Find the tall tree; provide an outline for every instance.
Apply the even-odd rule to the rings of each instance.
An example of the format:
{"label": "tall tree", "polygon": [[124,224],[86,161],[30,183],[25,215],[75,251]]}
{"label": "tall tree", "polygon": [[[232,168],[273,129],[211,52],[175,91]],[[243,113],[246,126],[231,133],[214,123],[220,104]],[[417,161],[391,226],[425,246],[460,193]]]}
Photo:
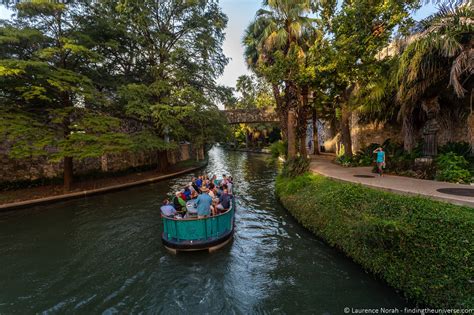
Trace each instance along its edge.
{"label": "tall tree", "polygon": [[[296,135],[295,130],[297,122],[296,116],[297,110],[303,107],[301,100],[302,95],[295,81],[295,76],[298,71],[298,63],[300,55],[304,53],[300,45],[300,41],[305,28],[310,27],[314,20],[308,16],[311,8],[311,1],[302,0],[286,1],[275,1],[269,0],[264,2],[264,8],[258,11],[255,22],[250,25],[247,34],[251,35],[252,40],[246,40],[248,46],[256,44],[255,47],[258,54],[258,60],[261,60],[260,70],[274,85],[274,89],[278,86],[276,80],[271,78],[279,78],[284,84],[284,102],[279,102],[279,93],[275,91],[276,100],[280,111],[286,114],[288,118],[288,156],[290,159],[295,157],[296,153]],[[249,51],[249,57],[252,57],[253,46]]]}
{"label": "tall tree", "polygon": [[[132,83],[122,88],[120,93],[123,106],[128,116],[153,124],[161,136],[167,136],[175,140],[183,140],[196,139],[187,127],[187,122],[191,121],[198,111],[210,112],[218,109],[213,104],[223,90],[215,84],[215,79],[222,73],[227,60],[222,51],[222,45],[227,19],[220,9],[217,1],[190,1],[172,0],[166,1],[149,0],[140,2],[118,1],[116,8],[119,14],[124,17],[132,38],[137,42],[140,52],[134,59],[143,60],[137,64],[145,64],[140,83]],[[129,99],[129,89],[142,91],[134,95],[138,98]]]}
{"label": "tall tree", "polygon": [[330,19],[329,34],[332,48],[334,49],[332,64],[331,68],[334,69],[331,89],[337,89],[337,105],[340,116],[342,142],[347,156],[352,156],[352,146],[350,122],[353,109],[359,106],[354,102],[359,83],[366,82],[374,72],[379,63],[377,57],[382,48],[387,46],[396,27],[403,27],[411,22],[410,11],[418,7],[418,2],[413,0],[401,1],[371,1],[361,0],[357,1],[344,1],[340,9],[326,10],[335,14]]}
{"label": "tall tree", "polygon": [[219,140],[226,136],[224,121],[216,107],[224,90],[215,83],[227,61],[221,50],[227,18],[221,11],[216,1],[182,1],[178,0],[133,2],[116,0],[106,0],[95,3],[84,1],[65,4],[42,0],[23,2],[15,6],[16,14],[13,23],[3,22],[0,26],[0,99],[2,118],[0,134],[14,157],[45,155],[56,160],[64,159],[64,177],[66,189],[71,185],[73,160],[124,150],[157,150],[165,161],[166,150],[173,148],[173,144],[164,142],[165,138],[177,141],[188,140],[200,144]]}
{"label": "tall tree", "polygon": [[280,126],[282,133],[282,137],[284,141],[287,141],[287,131],[288,127],[287,118],[287,106],[284,98],[283,85],[283,78],[268,73],[268,68],[273,64],[273,58],[271,58],[272,53],[264,53],[261,49],[260,40],[262,36],[265,26],[262,22],[257,24],[255,20],[246,28],[243,41],[245,49],[244,53],[248,67],[255,73],[263,78],[271,84],[272,93],[276,104],[276,110],[279,116]]}
{"label": "tall tree", "polygon": [[[66,189],[70,188],[73,176],[73,158],[84,158],[126,148],[131,143],[120,130],[120,122],[112,117],[98,112],[99,107],[104,104],[104,100],[95,88],[88,71],[92,65],[101,61],[101,56],[93,50],[78,30],[77,18],[80,14],[81,6],[64,4],[38,0],[33,2],[23,2],[16,5],[13,23],[3,22],[0,28],[0,76],[1,88],[0,99],[5,115],[2,115],[5,123],[0,130],[11,149],[12,156],[23,157],[29,154],[48,154],[58,160],[63,158],[64,168],[64,184]],[[21,135],[18,139],[14,139],[14,135],[25,128],[25,123],[29,124],[29,132]],[[46,149],[52,146],[56,148],[56,152],[51,153]],[[33,126],[37,127],[34,132]]]}
{"label": "tall tree", "polygon": [[397,99],[401,105],[400,116],[403,122],[404,145],[407,151],[411,151],[415,142],[413,119],[413,113],[421,104],[423,99],[430,105],[447,86],[459,98],[463,98],[468,92],[472,95],[474,87],[472,77],[474,62],[474,35],[473,8],[466,3],[454,7],[442,6],[439,12],[421,22],[421,28],[401,42],[402,51],[397,60],[395,78],[395,85],[397,92]]}

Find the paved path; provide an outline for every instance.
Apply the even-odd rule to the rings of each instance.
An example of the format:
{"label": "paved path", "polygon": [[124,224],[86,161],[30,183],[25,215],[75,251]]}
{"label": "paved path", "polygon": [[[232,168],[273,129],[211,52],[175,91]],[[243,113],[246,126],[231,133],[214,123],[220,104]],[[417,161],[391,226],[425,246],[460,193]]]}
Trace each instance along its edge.
{"label": "paved path", "polygon": [[[324,156],[322,157],[312,157],[311,170],[327,177],[348,182],[359,183],[374,188],[393,192],[401,194],[416,195],[422,195],[434,199],[459,205],[464,205],[474,207],[474,187],[469,185],[455,184],[436,181],[417,179],[413,178],[389,175],[385,175],[381,177],[371,172],[372,167],[358,167],[348,168],[335,164],[331,161],[331,157]],[[465,195],[463,196],[455,195],[446,193],[453,189]],[[445,193],[438,190],[445,190]]]}

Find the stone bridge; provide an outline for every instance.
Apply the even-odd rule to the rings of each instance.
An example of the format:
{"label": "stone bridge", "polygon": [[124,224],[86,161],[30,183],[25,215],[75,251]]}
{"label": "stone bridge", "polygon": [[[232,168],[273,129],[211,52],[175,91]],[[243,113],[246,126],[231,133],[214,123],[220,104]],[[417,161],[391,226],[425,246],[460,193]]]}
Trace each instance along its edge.
{"label": "stone bridge", "polygon": [[261,123],[276,122],[280,122],[277,113],[272,109],[266,109],[240,109],[224,110],[222,111],[225,115],[229,124],[250,123]]}

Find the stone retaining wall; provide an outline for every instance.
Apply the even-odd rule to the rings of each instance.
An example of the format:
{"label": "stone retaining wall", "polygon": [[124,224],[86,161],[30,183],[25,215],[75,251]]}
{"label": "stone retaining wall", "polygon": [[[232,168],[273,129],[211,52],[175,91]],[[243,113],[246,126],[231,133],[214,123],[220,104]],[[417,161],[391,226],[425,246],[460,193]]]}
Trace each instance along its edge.
{"label": "stone retaining wall", "polygon": [[[33,180],[61,177],[63,172],[63,162],[51,162],[43,157],[34,157],[30,159],[24,159],[18,160],[9,158],[6,154],[0,154],[0,161],[1,165],[0,172],[0,183]],[[95,158],[88,158],[81,160],[74,160],[73,164],[75,175],[81,175],[94,172],[114,172],[123,171],[131,168],[149,166],[158,164],[158,154],[154,151],[149,152],[126,152],[114,154],[107,154],[101,157]],[[177,150],[168,152],[168,156],[169,164],[175,164],[178,162],[196,158],[196,149],[190,144],[181,144]],[[201,159],[201,150],[198,150],[199,156]]]}
{"label": "stone retaining wall", "polygon": [[[359,123],[357,115],[354,113],[351,118],[351,134],[353,150],[354,153],[363,148],[373,143],[382,143],[389,138],[394,142],[403,143],[402,125],[395,123],[373,123],[365,124]],[[469,142],[474,148],[474,114],[457,122],[455,118],[440,114],[438,117],[440,128],[437,135],[438,145],[443,145],[449,142]],[[337,152],[340,146],[340,133],[337,126],[331,127],[329,123],[324,122],[325,135],[323,144],[327,152]],[[416,141],[421,141],[422,137],[422,129],[416,131]]]}

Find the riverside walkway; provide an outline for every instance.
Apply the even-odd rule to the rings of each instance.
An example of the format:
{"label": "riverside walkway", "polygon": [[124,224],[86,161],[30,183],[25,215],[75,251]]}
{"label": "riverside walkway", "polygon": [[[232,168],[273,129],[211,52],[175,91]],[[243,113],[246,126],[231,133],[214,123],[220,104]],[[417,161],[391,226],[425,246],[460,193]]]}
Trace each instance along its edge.
{"label": "riverside walkway", "polygon": [[429,180],[425,180],[399,176],[387,175],[380,177],[376,174],[372,173],[372,167],[343,167],[332,162],[333,156],[313,156],[310,167],[312,172],[320,174],[329,178],[348,182],[357,183],[373,188],[400,194],[421,196],[458,205],[474,207],[474,187],[469,185],[457,184]]}

